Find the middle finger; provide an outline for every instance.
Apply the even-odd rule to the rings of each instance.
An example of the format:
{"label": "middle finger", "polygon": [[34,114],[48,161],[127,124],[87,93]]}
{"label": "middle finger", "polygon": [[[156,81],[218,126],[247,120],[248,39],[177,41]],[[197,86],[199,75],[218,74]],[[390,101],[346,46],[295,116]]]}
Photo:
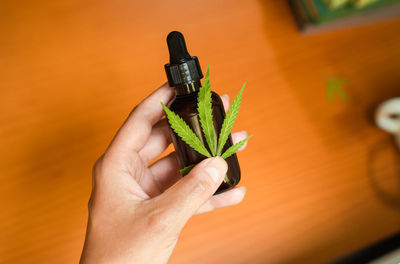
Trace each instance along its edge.
{"label": "middle finger", "polygon": [[169,127],[165,118],[157,122],[153,127],[150,135],[146,143],[143,148],[138,152],[144,162],[147,164],[162,154],[164,150],[168,147],[171,142],[171,137],[169,131]]}

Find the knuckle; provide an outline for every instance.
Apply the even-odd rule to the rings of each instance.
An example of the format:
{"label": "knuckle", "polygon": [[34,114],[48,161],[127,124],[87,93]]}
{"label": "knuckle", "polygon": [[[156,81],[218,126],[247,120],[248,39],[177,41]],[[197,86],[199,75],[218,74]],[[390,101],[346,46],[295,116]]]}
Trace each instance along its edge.
{"label": "knuckle", "polygon": [[97,159],[93,166],[92,171],[93,175],[94,175],[98,174],[101,168],[103,160],[104,155],[101,156],[101,157]]}
{"label": "knuckle", "polygon": [[91,196],[88,202],[88,209],[90,212],[93,205],[93,197]]}
{"label": "knuckle", "polygon": [[102,155],[94,164],[92,168],[92,190],[94,190],[97,184],[99,176],[101,173],[101,169],[103,157]]}
{"label": "knuckle", "polygon": [[149,229],[156,232],[163,231],[164,231],[170,228],[172,223],[172,216],[170,211],[165,209],[159,209],[157,208],[150,213],[147,220],[147,225]]}
{"label": "knuckle", "polygon": [[96,197],[97,195],[96,196],[96,191],[93,190],[88,202],[88,209],[89,215],[93,215],[93,214],[96,210],[97,209],[98,197]]}
{"label": "knuckle", "polygon": [[134,116],[133,115],[136,111],[139,106],[140,105],[135,105],[134,107],[130,112],[128,116],[128,119],[132,117],[130,116]]}

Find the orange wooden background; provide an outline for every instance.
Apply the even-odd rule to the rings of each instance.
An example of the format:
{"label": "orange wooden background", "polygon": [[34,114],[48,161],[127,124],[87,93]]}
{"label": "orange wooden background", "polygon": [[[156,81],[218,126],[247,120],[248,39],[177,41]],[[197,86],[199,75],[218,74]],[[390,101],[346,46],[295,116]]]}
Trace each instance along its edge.
{"label": "orange wooden background", "polygon": [[[191,54],[198,56],[204,68],[210,64],[212,88],[220,93],[236,94],[245,80],[248,84],[244,96],[244,101],[235,130],[245,129],[254,135],[247,149],[239,155],[243,176],[241,184],[247,186],[248,193],[243,203],[234,207],[195,217],[186,225],[170,263],[321,263],[338,257],[400,230],[399,158],[390,136],[376,128],[372,121],[373,108],[381,101],[400,94],[400,20],[310,36],[300,36],[286,1],[204,1],[62,0],[2,1],[0,12],[0,90],[2,94],[0,108],[0,263],[77,263],[83,242],[87,215],[87,203],[91,187],[91,166],[104,149],[133,106],[166,80],[163,65],[168,59],[165,37],[170,30],[180,30],[186,35]],[[351,97],[350,103],[328,101],[325,94],[325,81],[332,76],[345,77],[350,81],[345,88]]]}

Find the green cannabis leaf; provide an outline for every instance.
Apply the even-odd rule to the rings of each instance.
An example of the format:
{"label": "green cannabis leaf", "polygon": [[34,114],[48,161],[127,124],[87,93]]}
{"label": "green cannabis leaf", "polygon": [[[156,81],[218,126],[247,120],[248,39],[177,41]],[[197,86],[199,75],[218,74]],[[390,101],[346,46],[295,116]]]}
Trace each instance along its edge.
{"label": "green cannabis leaf", "polygon": [[248,140],[253,136],[251,135],[249,136],[243,140],[242,140],[231,146],[220,156],[224,159],[225,159],[229,157],[238,151],[245,143]]}
{"label": "green cannabis leaf", "polygon": [[187,175],[195,165],[193,164],[188,166],[187,166],[184,168],[180,170],[180,172],[182,175],[183,176]]}
{"label": "green cannabis leaf", "polygon": [[212,155],[215,156],[216,152],[216,137],[214,128],[213,124],[212,105],[212,97],[211,88],[209,80],[209,68],[208,66],[204,82],[198,93],[198,110],[200,122],[202,128],[207,142]]}
{"label": "green cannabis leaf", "polygon": [[183,120],[176,114],[168,108],[161,102],[161,104],[165,111],[169,122],[172,128],[182,139],[185,142],[191,147],[198,152],[203,155],[207,157],[211,157],[210,153],[207,150],[200,140],[196,135],[190,128],[186,123],[184,120]]}
{"label": "green cannabis leaf", "polygon": [[[206,147],[199,138],[186,123],[185,121],[167,107],[161,102],[162,107],[166,113],[169,124],[176,134],[186,143],[192,148],[201,154],[207,157],[221,156],[222,158],[226,159],[238,151],[252,136],[249,136],[245,139],[231,146],[221,155],[222,150],[230,135],[233,126],[236,120],[241,104],[242,94],[246,84],[244,84],[237,96],[234,99],[227,113],[222,125],[218,140],[217,138],[213,121],[212,106],[212,93],[209,78],[209,69],[208,67],[203,84],[199,91],[197,107],[200,122],[203,133],[211,153],[209,153]],[[190,172],[190,170],[197,164],[191,164],[180,170],[180,173],[184,176]],[[224,182],[231,185],[229,178],[225,174]]]}
{"label": "green cannabis leaf", "polygon": [[347,80],[345,78],[337,77],[331,77],[326,80],[326,95],[328,99],[332,102],[334,100],[335,96],[335,95],[341,99],[345,102],[349,102],[350,100],[349,96],[343,88],[343,86],[347,84]]}
{"label": "green cannabis leaf", "polygon": [[246,84],[246,82],[241,89],[239,93],[234,99],[229,109],[223,122],[219,137],[218,143],[217,154],[219,157],[221,154],[221,152],[231,132],[232,128],[234,124],[240,108],[241,104],[242,94]]}

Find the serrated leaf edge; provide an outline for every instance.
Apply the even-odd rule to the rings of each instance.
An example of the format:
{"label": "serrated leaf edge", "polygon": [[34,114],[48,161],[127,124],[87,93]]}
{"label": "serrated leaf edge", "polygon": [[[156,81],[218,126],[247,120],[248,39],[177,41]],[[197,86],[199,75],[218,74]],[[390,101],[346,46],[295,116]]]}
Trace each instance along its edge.
{"label": "serrated leaf edge", "polygon": [[230,134],[240,109],[243,91],[246,85],[246,83],[245,82],[237,96],[235,97],[230,107],[229,108],[222,125],[218,140],[217,155],[220,156],[223,148]]}
{"label": "serrated leaf edge", "polygon": [[249,140],[253,135],[251,135],[233,145],[228,148],[221,156],[224,159],[226,159],[237,152],[245,143],[245,142]]}
{"label": "serrated leaf edge", "polygon": [[[166,113],[167,117],[172,129],[175,131],[182,140],[196,151],[203,155],[207,157],[211,157],[210,153],[208,151],[200,140],[192,130],[181,117],[172,111],[161,102],[161,104],[163,108]],[[182,134],[178,129],[178,127],[183,131],[186,135]]]}
{"label": "serrated leaf edge", "polygon": [[215,156],[216,152],[216,138],[213,121],[212,108],[212,94],[210,86],[209,77],[209,67],[208,67],[203,84],[199,90],[198,99],[198,106],[197,111],[198,109],[200,123],[207,143],[211,152],[212,156]]}

